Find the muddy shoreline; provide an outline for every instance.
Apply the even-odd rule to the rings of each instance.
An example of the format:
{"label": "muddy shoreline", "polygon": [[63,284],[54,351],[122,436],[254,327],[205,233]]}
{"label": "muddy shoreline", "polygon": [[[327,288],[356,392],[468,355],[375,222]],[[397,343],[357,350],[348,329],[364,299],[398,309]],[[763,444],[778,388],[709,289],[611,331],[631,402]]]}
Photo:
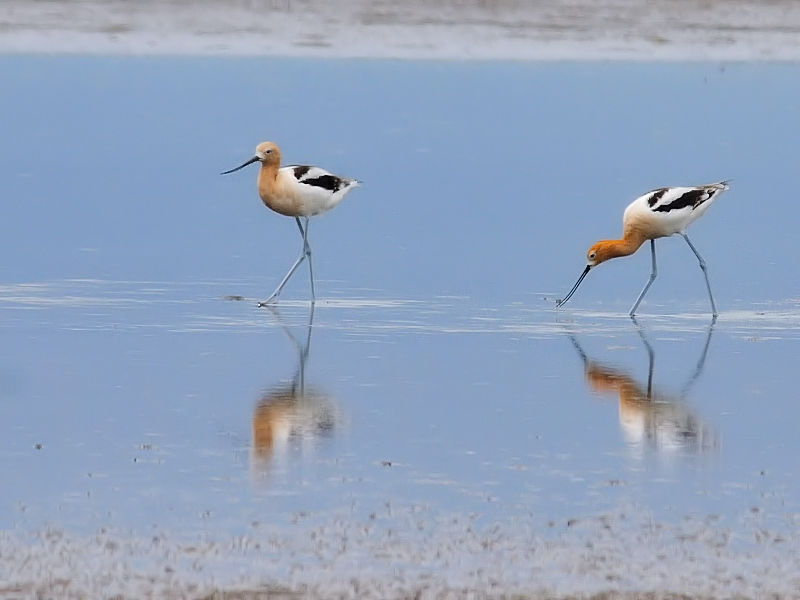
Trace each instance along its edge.
{"label": "muddy shoreline", "polygon": [[101,1],[26,2],[15,0],[4,3],[0,16],[0,53],[39,53],[272,56],[419,59],[536,60],[800,60],[800,4],[789,1],[764,3],[748,0],[701,2],[688,0],[652,5],[629,0],[608,0],[601,5],[583,0],[531,3],[509,0],[488,3],[480,0],[393,3],[353,0],[342,3],[292,0],[201,2],[143,0],[134,4],[120,0]]}

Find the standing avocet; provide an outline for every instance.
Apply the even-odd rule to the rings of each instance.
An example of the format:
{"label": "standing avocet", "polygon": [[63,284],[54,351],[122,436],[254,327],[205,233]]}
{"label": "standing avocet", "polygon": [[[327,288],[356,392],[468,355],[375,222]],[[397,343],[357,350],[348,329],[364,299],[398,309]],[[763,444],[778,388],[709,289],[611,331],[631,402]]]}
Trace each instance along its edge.
{"label": "standing avocet", "polygon": [[[318,167],[294,165],[280,167],[281,157],[279,147],[274,142],[262,142],[256,147],[255,156],[238,167],[222,173],[223,175],[235,172],[255,162],[262,162],[257,183],[259,195],[266,206],[279,214],[294,217],[303,238],[303,245],[299,256],[275,290],[265,301],[259,303],[259,306],[275,301],[289,279],[303,260],[308,259],[311,287],[312,304],[315,300],[315,295],[311,251],[308,241],[309,218],[326,212],[337,206],[349,191],[360,184],[357,180],[336,176]],[[304,225],[301,221],[300,217],[304,218]]]}
{"label": "standing avocet", "polygon": [[703,215],[718,195],[729,189],[728,180],[716,183],[692,187],[670,187],[653,190],[635,199],[626,209],[623,216],[623,238],[616,240],[605,240],[596,242],[587,252],[587,265],[574,286],[564,298],[557,301],[557,306],[561,306],[569,300],[591,268],[610,259],[633,254],[646,240],[650,240],[651,246],[652,265],[650,277],[630,310],[630,316],[634,316],[636,310],[657,275],[655,247],[655,239],[678,234],[682,236],[696,256],[705,279],[713,316],[718,316],[710,286],[705,262],[688,237],[685,231],[688,226]]}

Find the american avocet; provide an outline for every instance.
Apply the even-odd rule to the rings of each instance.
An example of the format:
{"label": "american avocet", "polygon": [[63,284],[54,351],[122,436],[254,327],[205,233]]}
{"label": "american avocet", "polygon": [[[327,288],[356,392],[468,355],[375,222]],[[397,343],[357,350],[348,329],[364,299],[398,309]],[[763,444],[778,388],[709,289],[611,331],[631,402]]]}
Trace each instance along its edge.
{"label": "american avocet", "polygon": [[[223,175],[235,172],[255,162],[262,162],[257,184],[259,194],[264,204],[272,210],[282,215],[294,217],[302,235],[303,243],[300,254],[276,289],[260,306],[276,300],[286,283],[304,259],[308,259],[311,287],[312,302],[315,301],[314,281],[310,247],[308,241],[309,218],[326,212],[337,206],[349,191],[360,184],[357,180],[336,176],[323,169],[314,166],[294,165],[280,167],[281,157],[279,147],[274,142],[261,142],[256,148],[255,155],[240,166],[222,173]],[[304,225],[300,218],[304,218]]]}
{"label": "american avocet", "polygon": [[557,301],[557,306],[561,306],[569,300],[591,268],[607,260],[633,254],[646,240],[650,240],[652,261],[650,277],[629,312],[632,317],[657,275],[655,247],[655,239],[678,234],[682,236],[698,259],[706,283],[713,316],[718,316],[710,286],[705,262],[688,237],[685,231],[688,226],[703,215],[718,195],[729,189],[728,180],[716,183],[692,187],[670,187],[653,190],[635,199],[626,209],[623,216],[623,239],[598,241],[587,251],[587,265],[574,286],[564,298]]}

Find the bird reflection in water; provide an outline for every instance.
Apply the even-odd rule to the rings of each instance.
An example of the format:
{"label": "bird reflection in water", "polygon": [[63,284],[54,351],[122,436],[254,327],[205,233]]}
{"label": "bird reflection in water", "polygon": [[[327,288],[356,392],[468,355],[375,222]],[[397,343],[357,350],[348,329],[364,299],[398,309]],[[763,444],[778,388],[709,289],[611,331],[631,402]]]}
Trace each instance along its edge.
{"label": "bird reflection in water", "polygon": [[331,436],[340,420],[337,408],[328,395],[306,384],[305,373],[313,329],[314,307],[312,302],[304,342],[299,341],[284,322],[280,313],[276,307],[268,306],[277,319],[278,323],[298,353],[298,366],[290,381],[277,384],[262,395],[253,411],[252,428],[251,467],[255,474],[265,474],[275,467],[275,463],[298,451],[304,454],[312,450],[318,439]]}
{"label": "bird reflection in water", "polygon": [[709,324],[704,344],[694,371],[677,395],[668,395],[653,388],[655,353],[641,326],[632,319],[647,352],[649,365],[646,384],[641,383],[620,369],[590,359],[574,335],[569,336],[584,363],[585,376],[591,390],[596,393],[617,393],[619,398],[619,419],[621,428],[628,443],[639,451],[649,448],[666,453],[676,451],[698,454],[718,449],[718,441],[715,433],[695,415],[684,399],[691,387],[702,374],[712,336],[715,319]]}

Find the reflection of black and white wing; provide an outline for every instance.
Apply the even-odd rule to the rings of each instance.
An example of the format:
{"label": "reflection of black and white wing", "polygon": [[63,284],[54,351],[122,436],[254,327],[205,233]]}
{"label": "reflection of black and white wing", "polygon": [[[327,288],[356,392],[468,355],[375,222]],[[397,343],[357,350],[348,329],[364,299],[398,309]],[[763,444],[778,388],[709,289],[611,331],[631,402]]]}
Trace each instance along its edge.
{"label": "reflection of black and white wing", "polygon": [[659,212],[668,213],[687,208],[694,210],[715,197],[719,193],[728,189],[728,182],[723,181],[718,183],[695,187],[671,187],[654,190],[646,195],[647,204],[653,212]]}
{"label": "reflection of black and white wing", "polygon": [[292,172],[295,179],[298,183],[326,190],[331,193],[335,193],[347,188],[357,182],[354,180],[340,177],[332,174],[321,168],[313,166],[297,165],[287,166]]}

